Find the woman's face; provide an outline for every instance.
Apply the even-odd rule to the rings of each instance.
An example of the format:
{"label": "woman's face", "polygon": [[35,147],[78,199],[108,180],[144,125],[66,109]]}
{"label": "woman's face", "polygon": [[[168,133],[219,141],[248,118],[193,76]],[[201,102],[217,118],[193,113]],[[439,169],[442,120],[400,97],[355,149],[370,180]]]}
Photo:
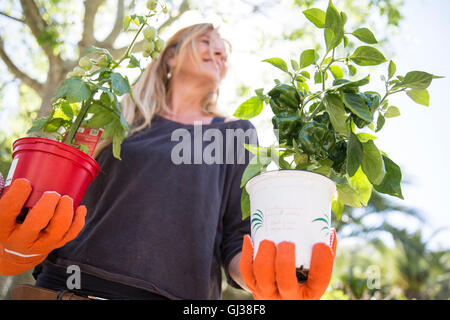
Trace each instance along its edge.
{"label": "woman's face", "polygon": [[[192,59],[187,58],[181,67],[180,72],[190,77],[204,79],[207,83],[212,83],[217,86],[225,76],[227,71],[227,50],[224,42],[215,30],[210,30],[196,39],[196,46],[200,61],[200,66]],[[210,50],[210,45],[211,47],[211,53]]]}

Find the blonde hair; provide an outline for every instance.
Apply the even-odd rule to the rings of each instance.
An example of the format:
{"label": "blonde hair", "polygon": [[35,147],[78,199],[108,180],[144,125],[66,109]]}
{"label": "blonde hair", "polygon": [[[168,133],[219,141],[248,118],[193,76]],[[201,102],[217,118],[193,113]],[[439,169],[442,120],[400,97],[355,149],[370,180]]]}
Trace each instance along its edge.
{"label": "blonde hair", "polygon": [[[200,36],[211,30],[218,32],[212,23],[200,23],[183,28],[178,31],[168,40],[164,49],[160,54],[157,60],[152,61],[131,89],[134,101],[131,98],[129,94],[125,95],[121,102],[122,113],[125,119],[130,126],[128,136],[149,126],[154,115],[162,112],[171,113],[166,99],[172,94],[170,80],[167,75],[170,70],[173,78],[178,73],[182,64],[178,63],[172,71],[167,61],[173,56],[178,56],[181,62],[186,58],[192,58],[198,65],[201,61],[196,48],[196,39]],[[217,102],[219,94],[219,87],[216,87],[215,91],[208,93],[204,98],[202,102],[202,110],[206,115],[217,116],[225,116],[217,108]],[[93,155],[95,159],[101,152],[101,151],[112,143],[112,138],[107,139],[101,139]],[[228,46],[228,50],[231,50],[231,45],[228,40],[221,38]],[[212,50],[211,45],[210,41],[210,50]]]}

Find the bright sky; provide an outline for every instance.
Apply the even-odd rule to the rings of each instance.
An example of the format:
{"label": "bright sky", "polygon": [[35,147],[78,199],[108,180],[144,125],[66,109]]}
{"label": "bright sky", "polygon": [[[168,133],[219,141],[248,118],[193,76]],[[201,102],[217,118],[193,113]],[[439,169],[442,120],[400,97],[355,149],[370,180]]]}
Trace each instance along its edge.
{"label": "bright sky", "polygon": [[392,43],[394,44],[395,60],[399,74],[414,70],[422,70],[437,75],[447,77],[433,82],[429,89],[431,100],[429,109],[413,103],[405,94],[390,100],[392,104],[398,106],[402,112],[402,116],[389,121],[385,129],[377,142],[402,169],[405,178],[409,180],[411,184],[403,186],[404,201],[406,205],[418,208],[427,219],[426,225],[413,227],[422,227],[428,237],[431,231],[443,227],[449,228],[437,235],[432,243],[450,248],[450,209],[446,202],[449,198],[450,160],[450,139],[448,121],[450,117],[450,103],[447,95],[450,87],[450,65],[448,57],[450,50],[450,1],[444,0],[407,0],[403,11],[404,19],[401,25],[401,32]]}
{"label": "bright sky", "polygon": [[[389,155],[402,169],[403,177],[412,184],[403,184],[404,205],[417,208],[427,220],[424,226],[410,221],[406,221],[397,215],[392,215],[392,222],[399,226],[414,230],[422,227],[426,239],[432,235],[432,231],[442,227],[449,228],[433,238],[432,246],[450,248],[450,210],[447,205],[450,173],[450,145],[447,122],[450,117],[449,101],[447,94],[450,87],[450,64],[447,56],[450,51],[450,0],[406,0],[402,12],[404,16],[399,33],[391,38],[393,58],[397,66],[397,74],[404,75],[407,71],[419,70],[447,77],[433,81],[429,90],[431,97],[431,106],[427,108],[416,104],[405,95],[399,95],[388,100],[400,109],[402,116],[394,119],[389,119],[376,142],[377,146]],[[168,37],[179,28],[191,24],[206,21],[221,25],[221,32],[224,37],[230,40],[233,46],[232,67],[222,87],[220,103],[228,113],[232,114],[242,100],[234,101],[236,83],[245,84],[253,90],[263,87],[267,90],[273,86],[272,78],[277,77],[283,79],[281,73],[260,60],[272,57],[280,57],[286,60],[293,58],[297,59],[300,52],[310,47],[306,38],[296,43],[289,43],[286,47],[280,44],[272,45],[262,52],[256,51],[261,29],[269,37],[283,31],[287,25],[291,28],[302,26],[304,18],[300,11],[294,12],[288,9],[275,8],[270,10],[269,16],[252,13],[244,14],[248,8],[241,0],[220,1],[218,10],[227,13],[237,9],[248,17],[247,19],[230,17],[225,24],[216,14],[203,17],[198,13],[188,13],[164,34]],[[252,120],[258,130],[261,144],[266,145],[272,142],[270,122],[271,112],[267,107],[261,115]],[[0,119],[3,124],[7,113],[0,112]],[[10,96],[9,105],[14,105],[14,96]],[[378,75],[370,78],[376,81],[379,77]],[[339,7],[339,0],[334,3]]]}

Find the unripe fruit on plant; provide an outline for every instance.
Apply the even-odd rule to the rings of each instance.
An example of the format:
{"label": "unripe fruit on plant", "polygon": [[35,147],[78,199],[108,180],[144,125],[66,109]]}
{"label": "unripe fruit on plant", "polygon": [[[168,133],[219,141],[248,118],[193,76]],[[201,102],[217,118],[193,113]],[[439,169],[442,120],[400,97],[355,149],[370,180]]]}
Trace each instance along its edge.
{"label": "unripe fruit on plant", "polygon": [[143,53],[143,57],[149,57],[151,54],[151,52],[149,51],[144,51]]}
{"label": "unripe fruit on plant", "polygon": [[68,75],[65,77],[70,78],[74,77],[74,75],[72,71],[66,74]]}
{"label": "unripe fruit on plant", "polygon": [[105,55],[103,55],[98,59],[97,64],[98,66],[102,68],[105,68],[109,66],[108,57]]}
{"label": "unripe fruit on plant", "polygon": [[85,72],[85,70],[78,66],[74,68],[72,72],[73,74],[73,76],[80,77],[84,76]]}
{"label": "unripe fruit on plant", "polygon": [[168,10],[166,6],[165,5],[162,9],[162,11],[165,15],[168,11]]}
{"label": "unripe fruit on plant", "polygon": [[149,10],[154,10],[156,8],[157,4],[157,0],[149,0],[146,5]]}
{"label": "unripe fruit on plant", "polygon": [[150,26],[143,30],[144,37],[148,40],[153,40],[155,37],[157,33],[157,30],[153,27]]}
{"label": "unripe fruit on plant", "polygon": [[154,50],[151,54],[151,58],[154,60],[157,60],[159,56],[159,52],[155,51]]}
{"label": "unripe fruit on plant", "polygon": [[88,71],[92,68],[93,64],[90,59],[90,58],[85,56],[81,58],[79,62],[79,66],[85,70]]}
{"label": "unripe fruit on plant", "polygon": [[164,48],[165,42],[163,39],[159,38],[155,41],[155,47],[156,51],[160,52]]}
{"label": "unripe fruit on plant", "polygon": [[143,47],[144,51],[153,52],[155,48],[155,45],[153,41],[148,41],[150,42],[146,42]]}

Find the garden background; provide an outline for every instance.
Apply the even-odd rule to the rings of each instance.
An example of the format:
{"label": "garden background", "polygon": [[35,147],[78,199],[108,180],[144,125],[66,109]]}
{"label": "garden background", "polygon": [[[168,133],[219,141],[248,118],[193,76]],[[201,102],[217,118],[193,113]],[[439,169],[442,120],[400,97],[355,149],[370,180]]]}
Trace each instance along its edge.
{"label": "garden background", "polygon": [[[401,116],[388,120],[382,132],[378,133],[377,145],[401,166],[403,176],[402,189],[405,201],[373,192],[368,208],[360,209],[346,208],[341,220],[333,223],[338,231],[339,245],[332,282],[323,299],[450,299],[450,210],[447,204],[450,173],[450,146],[447,120],[450,115],[448,97],[450,66],[448,59],[450,32],[450,1],[443,0],[334,0],[336,8],[347,13],[354,28],[366,27],[372,30],[379,42],[377,46],[389,60],[394,59],[399,74],[419,70],[446,77],[432,82],[430,89],[430,107],[420,106],[403,94],[390,98],[391,104],[400,108]],[[59,84],[78,62],[80,52],[92,44],[107,48],[118,55],[133,34],[121,31],[124,15],[145,12],[145,0],[92,0],[86,1],[52,0],[3,0],[0,4],[0,172],[6,177],[11,161],[12,141],[24,136],[35,118],[46,114],[49,102]],[[313,7],[325,9],[328,1],[322,0],[172,0],[166,1],[169,11],[153,23],[164,40],[182,27],[199,22],[210,22],[220,26],[221,33],[233,46],[230,70],[222,86],[219,104],[221,109],[231,116],[241,102],[254,95],[255,88],[272,88],[274,76],[283,81],[283,74],[261,60],[273,57],[298,60],[300,52],[310,48],[319,49],[322,38],[302,14],[303,10]],[[250,121],[256,126],[262,146],[273,143],[270,107]],[[30,273],[14,277],[0,277],[0,299],[8,299],[10,287],[17,283],[33,283]],[[232,289],[224,282],[223,299],[252,298],[247,292]],[[372,79],[379,79],[381,75],[367,67]]]}

